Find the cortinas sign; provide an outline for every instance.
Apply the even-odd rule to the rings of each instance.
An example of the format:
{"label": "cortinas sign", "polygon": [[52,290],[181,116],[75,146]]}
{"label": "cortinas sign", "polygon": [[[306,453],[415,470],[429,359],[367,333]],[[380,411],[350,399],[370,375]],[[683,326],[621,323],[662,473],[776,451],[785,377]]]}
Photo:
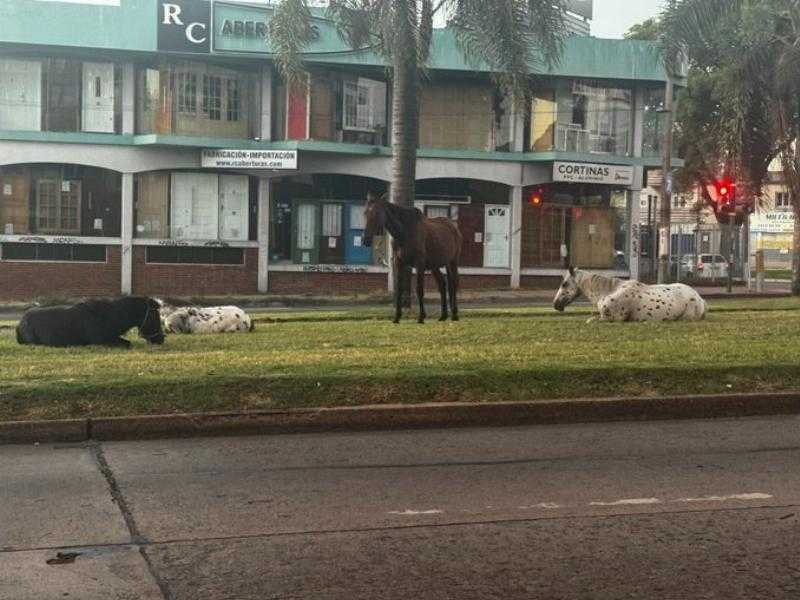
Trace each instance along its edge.
{"label": "cortinas sign", "polygon": [[158,10],[158,50],[191,53],[210,53],[211,25],[211,3],[207,0],[173,0],[169,2],[159,0],[157,4]]}
{"label": "cortinas sign", "polygon": [[611,165],[587,163],[555,162],[553,168],[553,182],[589,183],[628,186],[633,184],[634,169],[630,166]]}
{"label": "cortinas sign", "polygon": [[202,168],[254,169],[275,170],[292,170],[297,169],[297,151],[249,150],[222,149],[224,150],[202,150],[201,162]]}

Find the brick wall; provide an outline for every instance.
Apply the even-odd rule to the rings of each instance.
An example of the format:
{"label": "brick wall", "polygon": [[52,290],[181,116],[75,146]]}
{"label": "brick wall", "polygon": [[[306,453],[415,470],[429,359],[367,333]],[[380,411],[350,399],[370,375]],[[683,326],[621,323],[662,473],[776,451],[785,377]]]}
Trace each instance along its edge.
{"label": "brick wall", "polygon": [[321,295],[352,295],[356,293],[386,293],[387,287],[388,275],[379,273],[316,273],[294,272],[269,272],[269,292],[277,294],[294,294],[311,293]]}
{"label": "brick wall", "polygon": [[[370,293],[386,293],[388,276],[384,274],[366,273],[315,273],[293,272],[271,272],[269,276],[269,293],[282,294],[309,293],[334,296]],[[510,289],[510,277],[489,275],[460,275],[460,289]],[[431,274],[426,274],[426,294],[439,291]],[[416,277],[413,277],[412,290],[416,292]]]}
{"label": "brick wall", "polygon": [[78,298],[88,296],[118,296],[121,292],[120,246],[108,246],[106,263],[0,261],[0,300],[30,301],[36,299],[59,298]]}
{"label": "brick wall", "polygon": [[554,295],[561,284],[563,277],[557,276],[522,276],[520,284],[522,289],[543,290],[552,290]]}
{"label": "brick wall", "polygon": [[145,262],[146,248],[138,245],[134,248],[133,267],[133,289],[135,294],[158,296],[192,296],[242,294],[257,294],[258,278],[258,250],[254,248],[244,249],[244,265],[238,265],[149,264]]}

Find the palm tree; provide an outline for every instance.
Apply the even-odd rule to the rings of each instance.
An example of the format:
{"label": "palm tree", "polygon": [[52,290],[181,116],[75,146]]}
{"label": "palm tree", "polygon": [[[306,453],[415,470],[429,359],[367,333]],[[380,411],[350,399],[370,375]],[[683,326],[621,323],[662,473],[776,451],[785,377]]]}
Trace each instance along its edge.
{"label": "palm tree", "polygon": [[[392,70],[393,101],[392,112],[392,145],[393,149],[391,195],[392,202],[406,206],[413,205],[415,185],[418,138],[420,73],[426,65],[433,41],[433,19],[440,10],[449,16],[449,24],[455,31],[461,52],[469,61],[490,66],[498,85],[508,89],[516,100],[524,99],[532,69],[539,67],[548,67],[558,62],[565,33],[564,0],[441,0],[434,6],[435,0],[331,0],[327,12],[342,37],[355,49],[368,48],[382,55]],[[286,80],[295,81],[303,71],[302,53],[313,38],[308,0],[282,0],[272,20],[271,37],[275,48],[277,65]]]}
{"label": "palm tree", "polygon": [[800,156],[797,152],[796,142],[800,136],[800,3],[796,0],[678,0],[670,5],[662,14],[663,42],[670,63],[682,52],[688,56],[692,69],[686,94],[686,105],[679,110],[679,124],[683,130],[684,148],[687,153],[686,178],[702,185],[715,174],[726,173],[734,175],[738,181],[739,195],[749,199],[760,198],[762,185],[767,181],[769,164],[776,156],[782,159],[784,179],[791,192],[795,217],[792,290],[794,295],[800,295]]}

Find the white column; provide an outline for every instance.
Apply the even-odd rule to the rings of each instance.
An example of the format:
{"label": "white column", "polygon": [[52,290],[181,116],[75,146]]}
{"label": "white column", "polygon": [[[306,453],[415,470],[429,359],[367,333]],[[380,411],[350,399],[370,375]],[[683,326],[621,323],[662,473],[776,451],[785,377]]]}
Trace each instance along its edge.
{"label": "white column", "polygon": [[122,67],[122,134],[135,134],[135,72],[133,63],[125,63]]}
{"label": "white column", "polygon": [[260,120],[259,137],[264,141],[270,141],[272,137],[272,70],[271,66],[265,65],[262,70],[261,77],[261,91],[260,95],[261,99]]}
{"label": "white column", "polygon": [[523,204],[523,188],[520,186],[513,186],[510,191],[511,215],[511,289],[519,289],[521,284],[521,272]]}
{"label": "white column", "polygon": [[124,295],[130,295],[133,291],[132,273],[133,267],[133,244],[132,244],[134,225],[134,175],[131,173],[122,173],[121,217],[121,293]]}
{"label": "white column", "polygon": [[525,114],[519,103],[512,101],[511,134],[512,143],[510,148],[514,152],[523,152],[525,143],[524,138]]}
{"label": "white column", "polygon": [[270,178],[260,178],[259,184],[258,201],[258,229],[257,233],[258,241],[258,289],[259,293],[267,293],[269,290],[269,275],[268,271],[269,263],[269,236],[270,230],[269,226],[270,196]]}

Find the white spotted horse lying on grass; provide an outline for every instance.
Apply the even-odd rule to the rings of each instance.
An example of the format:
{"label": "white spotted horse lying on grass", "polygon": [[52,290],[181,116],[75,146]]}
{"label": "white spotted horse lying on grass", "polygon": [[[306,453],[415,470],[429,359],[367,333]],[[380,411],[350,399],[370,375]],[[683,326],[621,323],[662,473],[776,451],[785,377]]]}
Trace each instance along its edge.
{"label": "white spotted horse lying on grass", "polygon": [[166,333],[188,334],[211,334],[245,332],[250,332],[254,330],[254,321],[240,308],[233,306],[205,307],[172,307],[162,303],[162,316],[163,328]]}
{"label": "white spotted horse lying on grass", "polygon": [[558,311],[562,311],[579,296],[583,295],[595,306],[601,321],[675,321],[680,320],[695,321],[704,319],[707,310],[705,302],[694,289],[684,284],[658,285],[647,285],[639,282],[607,277],[578,270],[570,267],[554,299],[554,306]]}
{"label": "white spotted horse lying on grass", "polygon": [[151,298],[141,297],[125,297],[114,300],[89,300],[70,306],[51,306],[32,308],[24,313],[16,329],[17,340],[19,344],[28,344],[60,347],[98,345],[130,348],[131,342],[121,337],[132,328],[138,328],[140,336],[152,344],[163,344],[164,338],[160,316],[160,304]]}

